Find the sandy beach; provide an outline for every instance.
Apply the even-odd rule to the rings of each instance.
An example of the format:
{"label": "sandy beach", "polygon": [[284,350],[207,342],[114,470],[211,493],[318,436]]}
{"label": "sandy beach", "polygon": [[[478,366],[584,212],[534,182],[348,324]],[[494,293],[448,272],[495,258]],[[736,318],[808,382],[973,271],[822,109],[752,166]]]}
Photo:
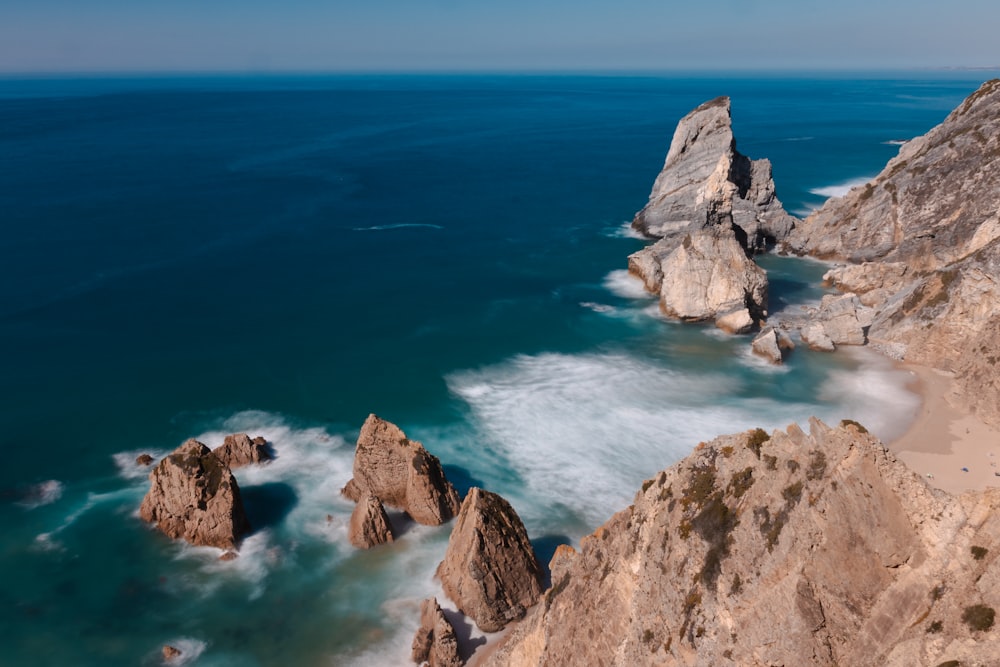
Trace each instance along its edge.
{"label": "sandy beach", "polygon": [[1000,441],[1000,430],[993,428],[954,406],[950,390],[951,376],[947,373],[923,366],[906,364],[902,367],[913,375],[911,388],[922,397],[922,404],[914,422],[903,435],[890,443],[890,448],[898,457],[935,487],[954,493],[975,489],[980,490],[989,486],[1000,487]]}

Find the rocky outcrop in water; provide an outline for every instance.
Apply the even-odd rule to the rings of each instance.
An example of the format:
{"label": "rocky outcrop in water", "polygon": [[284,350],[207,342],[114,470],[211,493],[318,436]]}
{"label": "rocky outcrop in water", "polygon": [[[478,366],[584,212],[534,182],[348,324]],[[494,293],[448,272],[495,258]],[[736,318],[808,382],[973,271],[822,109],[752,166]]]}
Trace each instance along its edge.
{"label": "rocky outcrop in water", "polygon": [[239,433],[226,436],[222,445],[212,450],[216,457],[231,469],[253,464],[257,464],[271,460],[272,456],[264,437],[256,437],[252,439],[245,433]]}
{"label": "rocky outcrop in water", "polygon": [[459,656],[458,643],[453,627],[444,615],[435,597],[424,600],[421,605],[421,624],[413,640],[411,658],[416,664],[425,664],[429,667],[459,667],[465,663]]}
{"label": "rocky outcrop in water", "polygon": [[629,271],[641,278],[649,291],[659,294],[664,313],[683,320],[714,320],[719,327],[732,332],[745,332],[767,316],[767,278],[750,256],[786,237],[796,221],[786,213],[776,196],[768,160],[751,160],[737,151],[732,133],[729,98],[721,97],[697,107],[678,123],[663,169],[654,183],[648,204],[635,216],[633,227],[658,241],[629,257]]}
{"label": "rocky outcrop in water", "polygon": [[987,81],[933,130],[904,144],[897,155],[873,181],[829,202],[797,226],[785,242],[790,251],[847,263],[830,270],[826,279],[842,291],[856,295],[861,304],[873,309],[866,337],[871,344],[894,357],[952,372],[959,400],[989,424],[1000,425],[1000,375],[994,371],[1000,356],[1000,339],[994,333],[1000,329],[1000,80]]}
{"label": "rocky outcrop in water", "polygon": [[846,422],[834,429],[814,420],[808,434],[793,426],[769,435],[759,430],[716,439],[645,483],[632,504],[582,541],[578,552],[561,546],[551,563],[553,585],[486,665],[823,665],[894,666],[954,664],[983,665],[1000,663],[1000,636],[991,626],[1000,601],[1000,489],[952,498],[927,486],[858,425]]}
{"label": "rocky outcrop in water", "polygon": [[160,461],[150,474],[151,487],[140,505],[140,518],[153,524],[170,538],[181,538],[195,545],[211,546],[223,549],[233,549],[250,530],[237,483],[231,471],[202,443],[191,439]]}
{"label": "rocky outcrop in water", "polygon": [[395,537],[392,527],[383,505],[377,497],[369,493],[357,503],[350,519],[348,534],[350,542],[357,548],[364,549],[394,541]]}
{"label": "rocky outcrop in water", "polygon": [[445,557],[437,571],[446,595],[485,632],[497,632],[513,621],[522,618],[528,608],[536,602],[541,592],[541,569],[522,522],[510,504],[499,495],[474,487],[468,493],[451,535]]}
{"label": "rocky outcrop in water", "polygon": [[457,492],[445,476],[439,460],[428,452],[419,442],[409,440],[401,429],[371,413],[364,423],[357,442],[352,478],[341,492],[356,503],[367,494],[375,496],[385,504],[403,510],[416,522],[427,525],[439,525],[449,520],[459,512],[460,502]]}
{"label": "rocky outcrop in water", "polygon": [[752,341],[751,348],[753,352],[774,364],[783,364],[785,354],[793,350],[795,346],[789,335],[784,330],[769,326],[763,329]]}

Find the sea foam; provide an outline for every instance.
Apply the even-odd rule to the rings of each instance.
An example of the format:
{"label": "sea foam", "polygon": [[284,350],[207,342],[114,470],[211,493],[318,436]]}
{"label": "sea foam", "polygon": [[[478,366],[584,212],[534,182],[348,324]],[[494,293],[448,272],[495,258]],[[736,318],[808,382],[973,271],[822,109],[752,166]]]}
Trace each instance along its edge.
{"label": "sea foam", "polygon": [[62,482],[55,480],[48,480],[43,482],[33,485],[26,490],[18,504],[26,509],[33,509],[54,503],[62,497],[64,488]]}
{"label": "sea foam", "polygon": [[828,198],[835,197],[842,197],[848,193],[852,189],[864,185],[873,179],[873,177],[859,177],[842,183],[826,186],[810,189],[809,192],[816,195]]}
{"label": "sea foam", "polygon": [[607,290],[616,295],[624,298],[635,299],[650,299],[656,297],[646,290],[642,280],[632,274],[627,270],[621,269],[612,271],[606,275],[603,281],[603,285]]}

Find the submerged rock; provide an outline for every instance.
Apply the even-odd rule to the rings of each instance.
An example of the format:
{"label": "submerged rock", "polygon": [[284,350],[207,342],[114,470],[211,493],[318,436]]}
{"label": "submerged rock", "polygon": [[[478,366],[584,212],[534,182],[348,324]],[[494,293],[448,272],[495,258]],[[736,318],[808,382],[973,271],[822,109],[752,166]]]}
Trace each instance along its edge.
{"label": "submerged rock", "polygon": [[160,531],[174,539],[181,538],[194,545],[211,546],[223,549],[234,549],[242,537],[250,532],[250,526],[245,513],[238,485],[231,471],[202,443],[191,438],[163,460],[150,472],[151,486],[140,507],[140,518],[155,525]]}
{"label": "submerged rock", "polygon": [[418,664],[426,664],[430,667],[460,667],[464,662],[459,655],[457,639],[453,627],[444,615],[435,597],[423,600],[421,607],[421,624],[412,643],[411,659]]}
{"label": "submerged rock", "polygon": [[436,571],[446,595],[485,632],[497,632],[512,621],[522,618],[528,608],[536,602],[541,592],[541,569],[522,522],[510,504],[499,495],[474,487],[466,497],[451,535],[445,557]]}
{"label": "submerged rock", "polygon": [[366,549],[395,540],[395,536],[388,517],[380,500],[369,492],[355,507],[350,519],[349,528],[349,541],[357,548]]}
{"label": "submerged rock", "polygon": [[164,645],[161,652],[164,662],[170,663],[178,661],[182,656],[182,651],[174,646],[168,645]]}
{"label": "submerged rock", "polygon": [[144,466],[148,466],[152,464],[155,460],[151,455],[145,453],[138,456],[135,461],[137,465]]}
{"label": "submerged rock", "polygon": [[232,469],[251,464],[261,463],[271,460],[272,456],[268,448],[266,439],[262,437],[256,437],[252,439],[245,433],[239,433],[226,436],[222,445],[212,450],[218,459]]}
{"label": "submerged rock", "polygon": [[439,460],[428,452],[419,442],[409,440],[401,429],[371,413],[363,426],[357,442],[352,477],[341,493],[357,503],[367,494],[374,495],[387,505],[404,510],[415,522],[427,525],[439,525],[453,518],[459,510],[460,502],[457,492],[445,476]]}

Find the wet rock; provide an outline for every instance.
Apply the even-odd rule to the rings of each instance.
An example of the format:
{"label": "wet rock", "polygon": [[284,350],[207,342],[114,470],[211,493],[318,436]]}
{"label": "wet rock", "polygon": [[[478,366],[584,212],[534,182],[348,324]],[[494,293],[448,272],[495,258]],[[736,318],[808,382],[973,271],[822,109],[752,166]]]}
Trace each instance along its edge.
{"label": "wet rock", "polygon": [[170,645],[164,645],[162,648],[162,655],[164,662],[170,663],[178,661],[182,655],[182,651],[177,648]]}
{"label": "wet rock", "polygon": [[485,632],[495,632],[524,616],[526,609],[536,602],[541,592],[541,569],[522,522],[510,504],[499,495],[473,487],[464,501],[449,542],[445,557],[436,571],[446,595]]}
{"label": "wet rock", "polygon": [[357,441],[352,478],[342,491],[343,495],[358,503],[367,493],[376,496],[386,505],[403,510],[416,522],[427,525],[439,525],[453,518],[459,510],[460,502],[457,492],[445,476],[439,460],[428,452],[421,443],[409,440],[397,426],[372,414],[367,418]]}
{"label": "wet rock", "polygon": [[242,537],[250,532],[238,485],[231,471],[203,443],[190,439],[161,461],[150,473],[151,486],[140,507],[140,518],[155,525],[160,531],[174,539],[181,538],[194,545],[211,546],[223,549],[234,549]]}
{"label": "wet rock", "polygon": [[239,433],[226,436],[222,445],[212,450],[216,457],[231,469],[233,469],[247,465],[261,463],[271,460],[272,456],[268,448],[266,439],[262,437],[256,437],[252,439],[245,433]]}
{"label": "wet rock", "polygon": [[421,624],[413,640],[411,658],[417,664],[426,664],[430,667],[459,667],[464,664],[459,655],[457,639],[453,627],[444,615],[435,597],[423,600],[421,607]]}
{"label": "wet rock", "polygon": [[393,541],[395,537],[389,520],[381,501],[376,497],[369,493],[356,505],[351,517],[349,525],[349,541],[356,547],[360,549],[367,549],[382,544]]}
{"label": "wet rock", "polygon": [[753,352],[774,364],[782,364],[785,353],[794,349],[794,344],[788,335],[783,330],[770,326],[764,328],[754,339],[751,344]]}
{"label": "wet rock", "polygon": [[145,453],[140,455],[136,459],[136,464],[142,466],[148,466],[152,464],[155,460],[151,455]]}

